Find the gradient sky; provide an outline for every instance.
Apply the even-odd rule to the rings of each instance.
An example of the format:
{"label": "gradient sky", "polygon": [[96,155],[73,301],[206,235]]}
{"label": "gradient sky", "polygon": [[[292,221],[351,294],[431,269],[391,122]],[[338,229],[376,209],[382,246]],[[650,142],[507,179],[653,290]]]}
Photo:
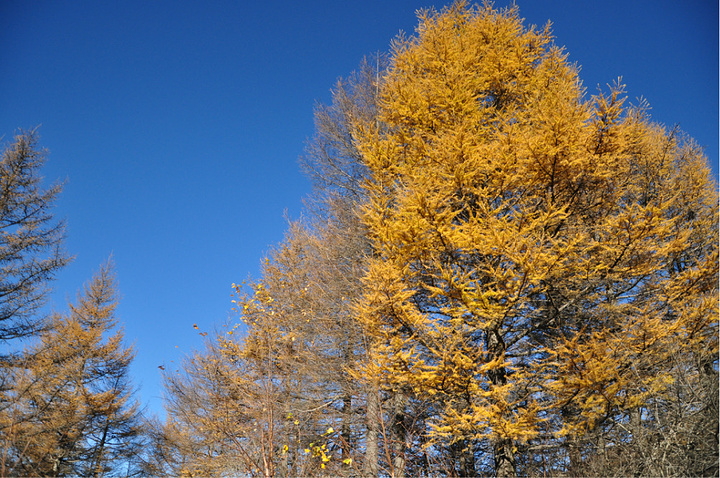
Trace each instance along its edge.
{"label": "gradient sky", "polygon": [[[297,219],[310,186],[296,164],[307,138],[313,134],[313,106],[318,101],[327,102],[336,79],[351,72],[366,54],[387,50],[398,31],[414,32],[417,8],[450,4],[428,0],[296,1],[128,0],[124,1],[0,0],[0,135],[6,144],[20,128],[39,128],[41,143],[51,153],[43,174],[48,182],[65,181],[65,187],[54,212],[68,222],[66,249],[76,260],[58,275],[51,306],[65,311],[67,302],[111,254],[115,260],[121,298],[118,314],[128,340],[138,352],[131,372],[150,411],[159,410],[161,391],[158,364],[174,370],[181,357],[203,343],[193,324],[208,332],[231,317],[231,284],[256,275],[264,253],[283,238],[287,216]],[[517,0],[526,23],[543,25],[551,19],[557,43],[566,46],[570,59],[581,65],[581,78],[591,94],[622,75],[630,100],[643,97],[650,103],[654,120],[669,126],[678,125],[704,147],[716,178],[718,173],[718,2],[714,0],[637,0],[631,1]]]}

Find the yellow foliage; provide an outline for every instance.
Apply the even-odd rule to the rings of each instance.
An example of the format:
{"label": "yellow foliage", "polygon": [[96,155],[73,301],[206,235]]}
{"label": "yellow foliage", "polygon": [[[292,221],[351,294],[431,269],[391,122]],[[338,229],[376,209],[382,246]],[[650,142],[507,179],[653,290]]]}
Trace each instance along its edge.
{"label": "yellow foliage", "polygon": [[432,440],[492,438],[495,442],[531,440],[550,417],[573,407],[558,435],[593,427],[612,411],[637,407],[664,391],[670,382],[671,354],[717,352],[717,202],[702,153],[651,122],[642,108],[626,107],[622,84],[587,100],[576,69],[553,43],[549,29],[524,28],[515,7],[504,11],[458,4],[441,12],[423,12],[416,36],[397,40],[380,92],[379,122],[355,122],[354,141],[369,172],[363,218],[375,249],[364,280],[365,294],[355,312],[373,341],[368,360],[357,376],[370,376],[392,390],[404,390],[445,407],[432,428]]}

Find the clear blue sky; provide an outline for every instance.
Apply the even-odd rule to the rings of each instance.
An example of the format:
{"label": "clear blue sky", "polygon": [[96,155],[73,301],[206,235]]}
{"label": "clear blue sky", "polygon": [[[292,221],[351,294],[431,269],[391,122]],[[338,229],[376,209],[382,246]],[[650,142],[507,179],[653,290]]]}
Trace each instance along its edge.
{"label": "clear blue sky", "polygon": [[[160,363],[172,369],[183,355],[203,343],[193,324],[208,332],[230,316],[231,284],[256,274],[265,250],[282,239],[286,224],[283,211],[296,218],[302,211],[301,199],[311,190],[296,161],[313,129],[312,117],[315,101],[328,101],[333,83],[356,67],[364,55],[386,50],[398,31],[414,31],[416,9],[450,2],[373,0],[358,2],[324,1],[135,1],[1,0],[0,5],[0,133],[7,143],[18,129],[40,126],[41,144],[51,152],[43,173],[48,181],[67,181],[55,213],[68,222],[66,249],[77,258],[56,280],[53,306],[60,311],[112,252],[115,261],[122,300],[118,312],[128,340],[138,351],[132,371],[142,399],[153,410],[160,408]],[[566,46],[571,59],[582,65],[581,76],[590,94],[622,75],[630,98],[646,97],[656,122],[679,126],[704,146],[717,178],[718,164],[718,2],[714,0],[558,1],[517,0],[527,24],[544,24],[551,19],[557,43]]]}

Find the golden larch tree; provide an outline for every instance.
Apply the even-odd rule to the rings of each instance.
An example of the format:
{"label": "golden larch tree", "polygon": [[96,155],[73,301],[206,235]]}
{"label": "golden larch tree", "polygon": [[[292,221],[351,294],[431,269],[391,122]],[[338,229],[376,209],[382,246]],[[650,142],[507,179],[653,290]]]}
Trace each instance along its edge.
{"label": "golden larch tree", "polygon": [[122,330],[117,330],[115,280],[111,264],[107,263],[78,296],[77,304],[70,304],[70,314],[54,314],[49,329],[41,334],[39,341],[16,362],[11,405],[5,408],[0,416],[3,424],[4,472],[14,475],[43,476],[100,476],[130,469],[142,443],[139,405],[133,397],[133,391],[129,378],[129,367],[134,355],[133,348],[124,346]]}
{"label": "golden larch tree", "polygon": [[541,442],[549,446],[591,430],[657,397],[673,381],[671,359],[691,350],[699,363],[717,364],[717,200],[703,153],[689,141],[652,123],[642,107],[626,107],[621,85],[587,99],[576,69],[545,28],[524,28],[516,6],[499,12],[491,6],[471,7],[461,2],[440,12],[422,11],[416,36],[397,38],[380,93],[378,121],[356,121],[355,142],[369,173],[364,219],[374,251],[365,280],[366,293],[358,308],[358,319],[375,339],[364,372],[394,391],[435,402],[438,412],[427,434],[428,444],[459,448],[456,473],[467,476],[489,473],[510,477],[522,471],[521,451]]}

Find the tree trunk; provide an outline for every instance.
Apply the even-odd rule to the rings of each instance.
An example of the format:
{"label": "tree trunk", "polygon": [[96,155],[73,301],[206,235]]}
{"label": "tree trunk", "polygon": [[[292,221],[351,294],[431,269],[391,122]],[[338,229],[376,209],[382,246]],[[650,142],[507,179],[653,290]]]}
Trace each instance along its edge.
{"label": "tree trunk", "polygon": [[378,476],[378,455],[379,457],[378,442],[380,413],[379,398],[379,387],[376,382],[372,382],[368,387],[367,398],[366,421],[367,426],[365,459],[363,469],[363,475],[368,478]]}
{"label": "tree trunk", "polygon": [[517,476],[516,471],[515,457],[513,451],[513,442],[509,439],[504,439],[502,440],[498,440],[494,445],[494,458],[495,476],[499,478],[513,477]]}
{"label": "tree trunk", "polygon": [[393,417],[391,430],[392,438],[392,454],[393,458],[392,469],[392,474],[393,478],[404,478],[406,465],[406,441],[407,431],[405,425],[405,404],[406,400],[403,392],[395,392],[392,397]]}
{"label": "tree trunk", "polygon": [[[352,442],[351,425],[353,418],[352,400],[355,389],[353,382],[348,381],[343,383],[343,391],[341,416],[342,422],[340,429],[341,447],[341,459],[343,463],[347,463],[346,460],[351,459],[354,446]],[[343,360],[346,367],[353,363],[351,347],[349,341],[344,341],[342,346],[343,348]],[[342,476],[348,476],[351,470],[350,466],[342,466]]]}
{"label": "tree trunk", "polygon": [[[515,459],[513,451],[514,445],[513,440],[508,438],[498,438],[493,444],[495,476],[499,478],[503,477],[516,477],[516,468]],[[486,346],[490,357],[494,360],[502,359],[506,347],[499,329],[493,329],[486,332]],[[507,372],[505,367],[499,367],[488,372],[488,376],[491,382],[495,386],[504,386],[507,382]]]}
{"label": "tree trunk", "polygon": [[[569,461],[569,467],[567,471],[571,476],[579,476],[582,465],[582,459],[580,451],[580,439],[574,437],[568,439],[565,443],[565,447],[567,450]],[[561,408],[561,414],[564,422],[570,422],[578,412],[572,409],[571,405],[567,404]]]}
{"label": "tree trunk", "polygon": [[104,450],[109,429],[109,422],[106,422],[103,431],[102,437],[100,441],[95,448],[94,453],[94,457],[92,466],[91,471],[91,476],[96,477],[101,476],[102,472],[102,457]]}
{"label": "tree trunk", "polygon": [[453,473],[457,472],[458,476],[463,477],[476,477],[478,474],[475,468],[475,456],[473,443],[467,440],[460,440],[451,445],[450,449],[452,458],[455,462],[454,465]]}
{"label": "tree trunk", "polygon": [[[343,402],[341,414],[342,418],[342,424],[340,429],[341,447],[341,459],[344,464],[351,456],[352,445],[351,442],[351,432],[350,421],[352,418],[352,397],[348,391],[343,397]],[[351,468],[342,465],[342,476],[347,476]]]}

